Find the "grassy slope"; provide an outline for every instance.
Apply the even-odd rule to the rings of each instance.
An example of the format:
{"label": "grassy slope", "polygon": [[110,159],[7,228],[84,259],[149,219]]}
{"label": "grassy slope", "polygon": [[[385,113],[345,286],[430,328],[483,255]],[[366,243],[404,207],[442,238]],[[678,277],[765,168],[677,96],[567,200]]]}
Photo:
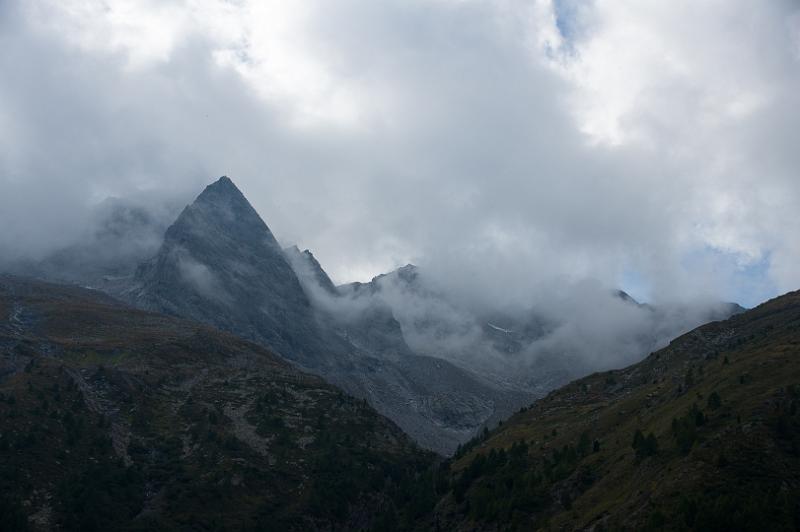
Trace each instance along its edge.
{"label": "grassy slope", "polygon": [[414,485],[427,486],[432,455],[418,450],[393,424],[363,404],[317,378],[300,373],[264,349],[208,327],[124,307],[94,292],[0,277],[0,467],[0,529],[161,529],[340,530],[399,527],[431,508],[433,494]]}
{"label": "grassy slope", "polygon": [[[643,529],[794,529],[797,525],[800,476],[798,414],[800,399],[800,292],[792,293],[723,322],[711,323],[681,337],[638,364],[622,370],[591,375],[554,392],[518,414],[458,458],[452,465],[452,493],[438,506],[440,520],[449,528],[474,529]],[[657,452],[640,445],[638,455],[632,444],[637,429],[656,438]]]}

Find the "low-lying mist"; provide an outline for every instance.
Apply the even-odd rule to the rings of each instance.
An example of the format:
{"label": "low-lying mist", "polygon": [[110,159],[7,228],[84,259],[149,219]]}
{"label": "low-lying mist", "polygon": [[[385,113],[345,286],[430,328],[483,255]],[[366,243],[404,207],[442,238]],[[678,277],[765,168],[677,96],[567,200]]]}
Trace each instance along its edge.
{"label": "low-lying mist", "polygon": [[125,198],[111,197],[67,215],[74,221],[60,235],[54,236],[52,242],[40,241],[24,250],[5,248],[0,256],[0,270],[37,276],[59,281],[94,284],[103,278],[117,277],[129,275],[139,263],[154,255],[163,241],[165,229],[172,223],[182,207],[181,199],[176,199],[143,195],[135,195]]}
{"label": "low-lying mist", "polygon": [[293,265],[311,298],[320,309],[344,322],[362,320],[365,313],[381,307],[389,309],[402,328],[404,339],[412,350],[418,353],[443,358],[494,380],[529,390],[543,390],[586,373],[623,367],[666,345],[672,339],[708,321],[726,318],[742,308],[707,297],[684,301],[663,301],[643,305],[617,288],[592,279],[569,281],[563,279],[519,280],[519,292],[515,298],[493,297],[491,288],[478,285],[460,286],[451,279],[444,281],[424,269],[409,265],[365,283],[355,283],[339,286],[334,293],[323,279],[327,279],[312,256],[311,260],[292,260]]}
{"label": "low-lying mist", "polygon": [[[459,253],[425,256],[420,267],[409,265],[366,282],[335,286],[313,255],[295,248],[285,253],[316,308],[342,325],[358,323],[372,327],[375,316],[393,316],[402,331],[403,341],[416,353],[442,358],[499,383],[527,390],[543,390],[588,372],[623,367],[668,343],[671,339],[708,321],[724,318],[740,309],[737,305],[721,302],[709,292],[694,297],[666,298],[641,304],[609,282],[588,277],[562,276],[545,266],[531,263],[526,255],[473,254],[470,261],[458,262]],[[85,213],[86,224],[80,234],[36,258],[7,261],[0,266],[5,270],[103,288],[132,275],[138,265],[154,256],[163,240],[164,232],[180,211],[180,201],[137,197],[105,200]],[[187,254],[178,262],[187,281],[209,297],[235,305],[215,284],[216,273]]]}

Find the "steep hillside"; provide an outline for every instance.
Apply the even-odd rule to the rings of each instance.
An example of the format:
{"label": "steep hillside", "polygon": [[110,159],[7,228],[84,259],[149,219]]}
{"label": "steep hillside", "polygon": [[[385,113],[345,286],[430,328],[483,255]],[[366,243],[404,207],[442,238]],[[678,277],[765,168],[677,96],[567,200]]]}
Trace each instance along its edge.
{"label": "steep hillside", "polygon": [[71,530],[335,530],[408,528],[414,519],[432,508],[431,454],[418,450],[393,423],[378,414],[363,401],[351,398],[318,378],[302,373],[263,348],[207,326],[129,308],[97,292],[0,276],[0,530]]}
{"label": "steep hillside", "polygon": [[794,292],[724,321],[711,323],[684,335],[637,364],[622,370],[600,373],[572,382],[518,413],[500,427],[462,448],[451,466],[450,492],[436,508],[440,529],[467,530],[621,530],[790,530],[800,526],[800,303],[800,292]]}

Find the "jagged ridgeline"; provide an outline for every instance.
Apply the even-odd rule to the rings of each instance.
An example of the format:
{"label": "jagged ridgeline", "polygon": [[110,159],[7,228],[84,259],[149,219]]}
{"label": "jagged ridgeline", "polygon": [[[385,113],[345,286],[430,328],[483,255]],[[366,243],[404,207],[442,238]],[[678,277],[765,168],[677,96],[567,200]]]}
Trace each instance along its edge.
{"label": "jagged ridgeline", "polygon": [[369,406],[293,366],[263,347],[202,324],[130,308],[96,291],[0,276],[0,530],[472,530],[793,530],[800,519],[800,292],[788,294],[727,320],[711,323],[680,337],[634,366],[581,378],[521,410],[495,430],[483,432],[443,463],[414,445],[400,429]]}
{"label": "jagged ridgeline", "polygon": [[800,292],[791,293],[724,321],[710,323],[680,337],[637,364],[622,370],[594,374],[565,386],[513,416],[498,429],[484,434],[459,450],[451,466],[450,491],[437,508],[443,530],[796,530],[800,524]]}
{"label": "jagged ridgeline", "polygon": [[[266,347],[299,368],[318,375],[356,397],[365,399],[379,412],[393,420],[419,444],[446,456],[486,426],[490,427],[552,389],[595,370],[630,364],[684,331],[714,319],[722,319],[743,309],[730,304],[655,307],[638,303],[625,294],[595,287],[561,303],[540,301],[520,306],[469,304],[425,270],[409,265],[367,282],[335,286],[311,252],[293,247],[281,249],[270,229],[231,180],[224,176],[204,189],[179,215],[171,202],[161,207],[139,205],[132,201],[107,201],[96,214],[98,228],[84,241],[67,246],[42,259],[9,264],[10,271],[51,281],[73,283],[98,288],[136,307],[209,324]],[[596,315],[616,316],[610,326],[581,329],[581,324],[593,322]],[[579,338],[565,332],[575,326],[585,334]]]}
{"label": "jagged ridgeline", "polygon": [[138,306],[201,321],[212,321],[215,325],[268,345],[288,358],[310,363],[326,355],[313,316],[311,305],[271,231],[229,178],[223,177],[203,191],[192,204],[186,207],[177,219],[167,230],[161,247],[155,257],[139,267],[135,275],[139,285],[127,297]]}
{"label": "jagged ridgeline", "polygon": [[229,178],[223,177],[207,187],[167,230],[158,254],[139,266],[131,283],[115,283],[111,293],[137,307],[207,323],[267,347],[303,369],[319,375],[353,395],[365,399],[425,447],[448,455],[484,425],[495,423],[535,397],[532,393],[500,387],[445,360],[413,352],[407,345],[400,326],[388,308],[371,305],[346,311],[344,304],[333,308],[318,305],[306,274],[332,299],[339,293],[313,256],[291,249],[284,251],[259,215]]}
{"label": "jagged ridgeline", "polygon": [[418,449],[401,430],[365,403],[347,395],[317,377],[302,373],[264,348],[210,327],[126,307],[95,291],[0,276],[0,468],[0,530],[344,530],[408,528],[433,508],[432,454]]}

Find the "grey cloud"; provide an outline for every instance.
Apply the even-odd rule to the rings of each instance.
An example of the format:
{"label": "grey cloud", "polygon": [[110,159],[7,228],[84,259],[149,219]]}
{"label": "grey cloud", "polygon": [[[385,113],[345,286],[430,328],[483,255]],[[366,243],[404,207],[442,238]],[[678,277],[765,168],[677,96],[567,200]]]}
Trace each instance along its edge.
{"label": "grey cloud", "polygon": [[195,259],[187,250],[180,248],[176,248],[174,251],[175,257],[170,260],[174,260],[178,271],[184,281],[195,289],[203,296],[230,306],[236,303],[233,299],[224,289],[214,273],[209,267]]}
{"label": "grey cloud", "polygon": [[307,291],[318,294],[314,301],[328,314],[357,320],[366,309],[389,308],[400,325],[406,342],[415,352],[445,359],[492,379],[506,387],[540,392],[589,372],[620,368],[638,360],[648,353],[665,346],[673,338],[709,321],[725,318],[741,309],[733,305],[700,299],[682,303],[666,303],[655,307],[638,303],[626,295],[596,281],[588,280],[543,288],[524,305],[506,301],[504,306],[491,307],[464,296],[462,291],[452,291],[422,270],[412,266],[407,266],[390,274],[377,277],[368,284],[345,285],[339,288],[341,295],[332,297],[327,290],[320,301],[320,288],[311,275],[305,275]]}
{"label": "grey cloud", "polygon": [[[685,255],[713,244],[697,228],[711,226],[733,234],[730,263],[735,263],[737,243],[750,239],[775,251],[772,274],[783,288],[798,280],[792,260],[799,256],[789,232],[775,228],[796,226],[790,206],[797,203],[796,158],[790,142],[794,113],[771,108],[741,125],[725,143],[699,144],[680,140],[690,130],[639,117],[656,136],[656,146],[594,146],[579,130],[569,107],[570,82],[536,57],[525,3],[506,2],[500,7],[478,2],[348,2],[313,2],[305,28],[315,40],[308,44],[331,79],[351,89],[364,115],[353,125],[323,122],[298,127],[286,102],[265,99],[232,68],[213,61],[219,43],[201,31],[187,31],[164,60],[131,65],[124,49],[81,49],[57,31],[44,32],[23,3],[4,2],[0,68],[9,74],[0,87],[0,222],[7,229],[0,234],[2,256],[38,255],[81,239],[93,225],[89,207],[107,196],[126,196],[143,191],[185,203],[207,182],[221,174],[231,175],[280,239],[311,248],[337,281],[349,281],[412,261],[423,267],[441,287],[472,306],[524,305],[541,297],[547,286],[576,286],[585,278],[599,279],[604,287],[620,286],[626,271],[634,271],[650,285],[652,300],[683,299],[701,292],[707,299],[736,298],[742,278],[715,267],[687,269]],[[743,173],[706,185],[706,158],[731,147],[741,147]],[[726,193],[747,202],[734,220],[703,211],[710,190],[729,185]],[[796,70],[777,79],[778,103],[787,110],[797,83]],[[765,190],[752,200],[745,186],[763,168]],[[575,312],[588,301],[572,305],[550,296],[543,299]],[[611,301],[608,314],[637,320]],[[591,331],[564,329],[553,334],[591,337]],[[759,33],[761,50],[781,44]],[[575,32],[588,31],[592,20],[581,20]],[[756,76],[780,76],[774,65]],[[767,20],[780,20],[784,13],[769,11]],[[580,54],[580,35],[575,35],[575,53]],[[410,307],[409,317],[428,309]],[[685,94],[667,87],[667,96]],[[768,286],[751,297],[765,297]],[[792,59],[780,56],[778,67]]]}

